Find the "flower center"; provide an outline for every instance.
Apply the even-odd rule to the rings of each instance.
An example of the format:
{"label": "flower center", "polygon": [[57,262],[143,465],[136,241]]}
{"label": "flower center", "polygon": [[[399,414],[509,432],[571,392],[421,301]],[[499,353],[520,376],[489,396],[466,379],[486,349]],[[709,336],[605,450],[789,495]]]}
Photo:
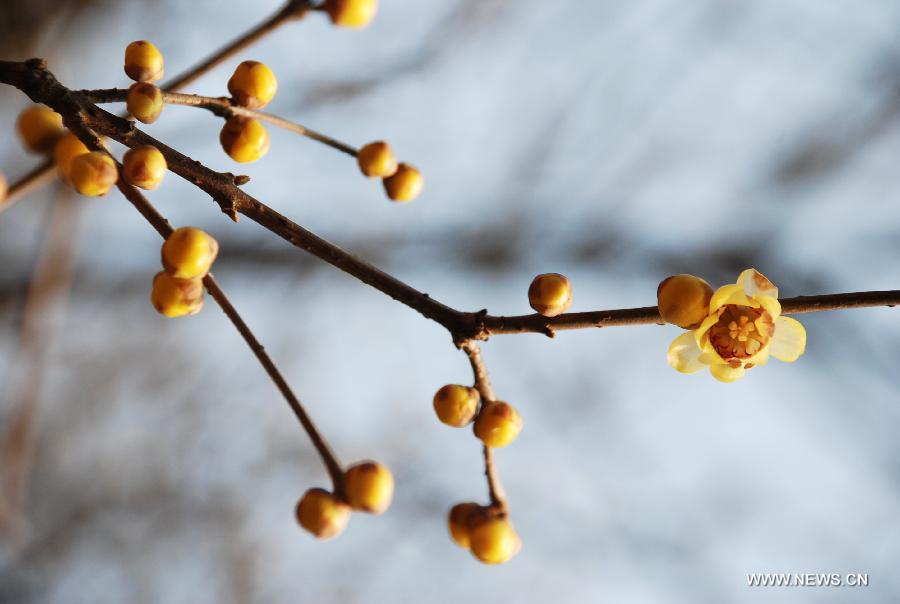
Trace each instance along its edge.
{"label": "flower center", "polygon": [[747,359],[756,354],[769,343],[774,332],[774,321],[766,309],[730,304],[723,307],[720,313],[719,320],[710,329],[708,333],[710,343],[721,358],[735,366],[739,366]]}

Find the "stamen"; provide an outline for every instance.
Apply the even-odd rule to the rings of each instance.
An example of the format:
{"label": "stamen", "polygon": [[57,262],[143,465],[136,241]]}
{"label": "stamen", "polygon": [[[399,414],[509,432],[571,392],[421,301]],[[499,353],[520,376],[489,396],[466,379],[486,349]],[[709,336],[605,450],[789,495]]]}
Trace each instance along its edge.
{"label": "stamen", "polygon": [[713,347],[720,357],[734,367],[741,367],[746,360],[759,352],[769,343],[774,332],[774,321],[765,309],[736,305],[726,305],[720,312],[719,320],[710,329],[708,333],[709,340]]}

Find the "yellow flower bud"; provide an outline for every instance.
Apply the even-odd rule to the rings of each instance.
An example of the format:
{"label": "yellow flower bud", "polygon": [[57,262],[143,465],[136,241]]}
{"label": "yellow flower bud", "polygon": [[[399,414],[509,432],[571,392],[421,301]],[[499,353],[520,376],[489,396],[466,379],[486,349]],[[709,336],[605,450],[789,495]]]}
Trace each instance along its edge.
{"label": "yellow flower bud", "polygon": [[220,133],[220,143],[227,154],[235,161],[244,163],[257,161],[268,152],[270,144],[268,135],[262,124],[258,120],[239,117],[232,117],[227,120]]}
{"label": "yellow flower bud", "polygon": [[208,273],[218,253],[218,242],[203,230],[192,227],[181,227],[174,230],[162,245],[161,252],[162,264],[166,272],[176,279],[183,279],[201,278]]}
{"label": "yellow flower bud", "polygon": [[91,197],[104,196],[118,180],[118,170],[115,162],[107,153],[100,151],[96,151],[79,155],[71,161],[69,174],[72,186],[82,195]]}
{"label": "yellow flower bud", "polygon": [[46,106],[40,105],[34,105],[22,111],[19,116],[16,124],[18,133],[24,145],[29,151],[37,153],[45,153],[51,150],[55,144],[65,132],[61,116]]}
{"label": "yellow flower bud", "polygon": [[131,149],[125,153],[122,162],[123,166],[122,175],[125,181],[134,186],[147,190],[154,190],[160,185],[167,171],[167,163],[161,152],[155,146],[147,145]]}
{"label": "yellow flower bud", "polygon": [[658,306],[661,317],[665,321],[686,329],[696,329],[709,313],[709,305],[713,292],[711,286],[704,280],[696,276],[684,274],[668,277],[659,284],[657,292]]}
{"label": "yellow flower bud", "polygon": [[126,97],[126,108],[129,114],[139,121],[146,124],[150,124],[156,121],[160,114],[164,106],[163,96],[162,92],[158,87],[151,83],[145,82],[137,82],[130,87]]}
{"label": "yellow flower bud", "polygon": [[467,502],[454,505],[451,509],[448,516],[448,526],[451,537],[456,544],[465,549],[469,549],[470,545],[470,528],[475,520],[484,514],[484,508],[478,504],[473,502]]}
{"label": "yellow flower bud", "polygon": [[308,490],[299,501],[295,511],[295,515],[300,525],[319,539],[328,539],[339,535],[347,525],[350,515],[350,507],[331,493],[320,488],[314,488]]}
{"label": "yellow flower bud", "polygon": [[572,288],[568,278],[558,273],[549,273],[536,276],[529,287],[528,294],[529,302],[532,308],[542,315],[548,317],[554,317],[563,313],[568,309],[572,302]]}
{"label": "yellow flower bud", "polygon": [[260,62],[254,61],[244,61],[238,65],[228,82],[227,87],[236,104],[254,109],[262,108],[272,100],[277,90],[277,81],[274,74],[268,66]]}
{"label": "yellow flower bud", "polygon": [[474,433],[487,447],[496,448],[504,447],[512,443],[521,431],[523,426],[523,419],[516,409],[508,403],[500,401],[490,401],[483,406],[474,424]]}
{"label": "yellow flower bud", "polygon": [[150,42],[141,40],[130,43],[125,49],[124,69],[126,74],[132,79],[138,82],[152,82],[162,79],[164,72],[164,62],[162,53]]}
{"label": "yellow flower bud", "polygon": [[353,509],[374,514],[381,514],[387,510],[391,503],[394,489],[394,479],[389,469],[381,463],[368,461],[359,463],[349,468],[344,475],[344,491],[348,503]]}
{"label": "yellow flower bud", "polygon": [[420,172],[414,167],[405,163],[400,163],[397,168],[396,172],[383,180],[384,187],[387,195],[391,200],[401,202],[410,201],[419,196],[422,191],[424,185],[424,181]]}
{"label": "yellow flower bud", "polygon": [[377,12],[378,4],[377,0],[326,0],[321,8],[326,11],[334,24],[341,27],[360,28],[367,26],[374,18]]}
{"label": "yellow flower bud", "polygon": [[160,314],[172,318],[197,314],[202,309],[204,292],[202,279],[176,279],[163,271],[156,274],[153,280],[151,296],[151,303]]}
{"label": "yellow flower bud", "polygon": [[522,541],[507,518],[500,516],[495,516],[480,521],[474,524],[469,531],[470,549],[473,555],[482,562],[488,564],[498,564],[505,563],[521,550]]}
{"label": "yellow flower bud", "polygon": [[440,421],[450,426],[457,427],[462,427],[469,424],[474,418],[477,412],[480,401],[480,396],[476,388],[449,384],[440,388],[434,396],[433,401],[434,409]]}
{"label": "yellow flower bud", "polygon": [[359,151],[357,158],[358,165],[365,176],[383,178],[389,177],[396,173],[398,165],[390,146],[387,142],[381,141],[377,141],[365,145]]}
{"label": "yellow flower bud", "polygon": [[89,149],[71,132],[67,132],[55,143],[53,154],[54,160],[61,178],[67,182],[71,183],[70,174],[71,164],[73,159],[78,156],[89,153]]}

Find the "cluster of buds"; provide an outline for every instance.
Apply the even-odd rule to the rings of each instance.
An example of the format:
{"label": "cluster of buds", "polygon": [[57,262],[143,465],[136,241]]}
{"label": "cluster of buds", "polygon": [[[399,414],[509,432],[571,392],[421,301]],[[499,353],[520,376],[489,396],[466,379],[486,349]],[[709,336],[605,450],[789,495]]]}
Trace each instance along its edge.
{"label": "cluster of buds", "polygon": [[218,253],[218,242],[204,231],[193,227],[180,227],[172,232],[163,244],[161,250],[161,262],[164,270],[156,274],[152,282],[151,303],[160,314],[172,318],[196,314],[202,309],[204,293],[203,279],[209,271]]}
{"label": "cluster of buds", "polygon": [[385,465],[372,461],[364,461],[351,466],[344,472],[338,492],[330,492],[321,488],[312,488],[305,492],[298,502],[295,511],[296,518],[301,527],[319,539],[328,539],[339,535],[345,528],[349,520],[351,510],[377,515],[384,513],[389,508],[393,498],[394,486],[393,475]]}
{"label": "cluster of buds", "polygon": [[[119,180],[119,171],[116,161],[105,151],[90,151],[82,141],[64,127],[62,117],[48,107],[36,105],[22,111],[17,121],[17,131],[24,146],[33,153],[51,154],[61,179],[83,195],[93,197],[105,195]],[[127,109],[135,118],[145,123],[151,123],[159,116],[163,105],[162,93],[152,82],[163,77],[163,56],[151,42],[137,41],[128,45],[125,52],[124,69],[127,75],[137,81],[129,90],[126,100]],[[154,189],[159,185],[167,168],[165,160],[160,152],[151,146],[127,152],[124,159],[124,179],[130,184],[147,189]]]}
{"label": "cluster of buds", "polygon": [[438,419],[446,425],[458,428],[466,426],[474,422],[473,429],[474,434],[486,446],[492,448],[500,448],[511,444],[522,430],[523,424],[522,417],[511,404],[501,401],[483,401],[479,393],[475,388],[453,384],[449,384],[440,388],[433,397],[433,406]]}
{"label": "cluster of buds", "polygon": [[421,194],[424,186],[424,180],[419,170],[410,164],[397,161],[389,144],[383,141],[377,141],[365,145],[358,151],[357,162],[362,173],[369,178],[381,178],[388,198],[396,202],[405,202],[413,200]]}
{"label": "cluster of buds", "polygon": [[[160,115],[165,103],[164,93],[153,83],[162,77],[164,72],[164,58],[158,48],[148,40],[131,42],[125,49],[124,72],[135,81],[126,95],[126,109],[136,120],[149,124],[153,123]],[[408,163],[397,161],[389,144],[383,141],[377,141],[364,146],[356,153],[358,166],[366,177],[381,179],[387,197],[394,202],[406,202],[417,198],[423,190],[424,180],[420,171]],[[240,164],[254,162],[264,157],[270,149],[270,136],[261,121],[245,111],[228,113],[219,135],[220,145],[229,157]],[[236,67],[227,84],[232,106],[254,111],[266,107],[274,98],[278,89],[277,77],[267,65],[258,61],[245,60]],[[325,2],[319,9],[328,13],[336,26],[363,27],[369,23],[377,11],[377,2],[373,0],[338,0]],[[52,122],[34,134],[28,146],[41,147],[46,146],[46,139],[52,138]],[[57,128],[62,129],[61,118]]]}
{"label": "cluster of buds", "polygon": [[142,40],[132,42],[125,48],[124,71],[135,82],[129,89],[126,99],[126,110],[137,120],[147,124],[154,123],[162,111],[164,104],[162,91],[154,83],[162,78],[164,74],[164,59],[162,54],[155,45],[148,41]]}
{"label": "cluster of buds", "polygon": [[506,514],[490,506],[483,506],[473,502],[465,502],[453,506],[448,515],[448,526],[451,537],[456,544],[469,551],[480,561],[486,564],[501,564],[507,562],[521,550],[522,542]]}
{"label": "cluster of buds", "polygon": [[52,154],[55,163],[62,179],[82,195],[93,197],[105,195],[118,180],[118,170],[115,160],[106,153],[101,151],[92,152],[72,133],[66,130],[61,116],[47,107],[38,104],[22,111],[17,121],[17,131],[24,146],[31,152],[43,154]]}
{"label": "cluster of buds", "polygon": [[[439,389],[433,399],[433,406],[438,419],[446,425],[457,428],[473,424],[473,432],[485,447],[494,448],[504,447],[513,442],[522,430],[523,422],[521,415],[512,405],[502,401],[483,401],[477,389],[463,385],[449,384]],[[494,505],[482,506],[475,503],[462,503],[452,508],[448,519],[450,534],[454,541],[462,547],[469,549],[476,558],[484,563],[495,564],[506,562],[520,550],[521,543],[505,511]]]}
{"label": "cluster of buds", "polygon": [[[233,104],[251,109],[258,109],[264,107],[274,98],[278,86],[276,77],[270,68],[264,64],[256,61],[244,61],[238,65],[228,82],[227,86]],[[256,119],[235,115],[227,119],[220,133],[220,144],[228,155],[235,161],[242,163],[254,162],[260,159],[268,152],[270,145],[269,135],[263,125]]]}

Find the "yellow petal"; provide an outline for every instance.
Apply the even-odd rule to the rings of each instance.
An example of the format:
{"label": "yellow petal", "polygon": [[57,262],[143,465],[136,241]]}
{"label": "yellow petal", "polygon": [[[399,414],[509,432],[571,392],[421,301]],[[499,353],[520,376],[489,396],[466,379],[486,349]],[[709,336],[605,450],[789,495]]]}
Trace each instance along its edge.
{"label": "yellow petal", "polygon": [[775,320],[775,331],[770,346],[770,351],[771,355],[780,360],[786,362],[793,362],[805,352],[806,342],[806,333],[805,329],[799,321],[788,317],[780,316]]}
{"label": "yellow petal", "polygon": [[772,297],[777,299],[778,295],[778,288],[764,275],[752,267],[742,272],[737,280],[737,284],[741,286],[748,297],[754,297],[762,295]]}
{"label": "yellow petal", "polygon": [[727,361],[723,360],[719,354],[715,350],[707,338],[704,338],[701,344],[701,353],[699,357],[700,362],[706,365],[723,364],[727,364]]}
{"label": "yellow petal", "polygon": [[756,366],[764,366],[767,362],[770,355],[769,346],[767,345],[754,355],[745,361],[745,365],[751,363]]}
{"label": "yellow petal", "polygon": [[710,365],[710,371],[717,380],[727,383],[733,382],[743,377],[745,373],[745,369],[742,367],[734,368],[726,364],[721,365]]}
{"label": "yellow petal", "polygon": [[719,319],[720,313],[717,310],[705,318],[693,333],[696,342],[699,347],[704,347],[704,337],[706,333]]}
{"label": "yellow petal", "polygon": [[700,354],[699,358],[700,362],[705,365],[726,364],[728,363],[722,359],[719,354],[714,351],[705,351]]}
{"label": "yellow petal", "polygon": [[693,373],[702,369],[705,365],[699,361],[699,357],[701,352],[695,341],[693,332],[686,332],[677,337],[671,344],[668,350],[667,358],[668,362],[673,368],[682,373]]}
{"label": "yellow petal", "polygon": [[710,301],[710,313],[713,313],[722,307],[728,304],[734,304],[756,308],[760,306],[745,293],[743,286],[736,284],[730,284],[721,287],[714,293]]}
{"label": "yellow petal", "polygon": [[766,310],[773,319],[777,319],[781,313],[781,303],[775,298],[764,295],[757,295],[754,299],[762,308]]}

